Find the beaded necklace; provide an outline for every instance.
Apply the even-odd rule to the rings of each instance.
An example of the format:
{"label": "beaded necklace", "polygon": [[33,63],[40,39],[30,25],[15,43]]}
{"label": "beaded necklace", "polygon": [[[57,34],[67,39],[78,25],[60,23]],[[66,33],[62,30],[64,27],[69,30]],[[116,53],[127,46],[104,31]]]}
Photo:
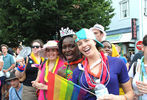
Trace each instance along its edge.
{"label": "beaded necklace", "polygon": [[77,60],[78,61],[69,62],[71,63],[67,62],[63,63],[67,66],[66,69],[66,79],[71,80],[72,80],[73,69],[72,71],[71,66],[72,65],[74,65],[79,63],[83,61],[84,57],[83,55],[83,57]]}
{"label": "beaded necklace", "polygon": [[91,76],[88,72],[88,67],[87,69],[88,65],[88,61],[87,57],[83,63],[85,72],[85,76],[87,83],[89,87],[89,88],[94,89],[97,83],[99,83],[107,85],[110,79],[109,70],[109,66],[106,65],[106,60],[104,55],[103,52],[100,52],[100,53],[102,57],[102,66],[100,66],[101,68],[100,67],[101,71],[100,70],[98,74],[99,76],[98,75],[99,79],[96,79],[99,81],[95,81],[94,77]]}

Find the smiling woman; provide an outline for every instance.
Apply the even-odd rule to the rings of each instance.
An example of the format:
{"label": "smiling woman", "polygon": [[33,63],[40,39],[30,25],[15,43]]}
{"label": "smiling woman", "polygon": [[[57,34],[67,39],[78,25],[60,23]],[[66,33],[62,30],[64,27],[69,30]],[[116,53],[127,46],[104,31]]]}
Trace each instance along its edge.
{"label": "smiling woman", "polygon": [[38,74],[38,78],[34,81],[32,81],[32,86],[40,90],[39,93],[39,95],[38,100],[47,100],[47,95],[48,81],[48,77],[47,79],[49,71],[56,74],[58,69],[62,66],[63,66],[64,62],[58,54],[58,48],[57,41],[53,40],[51,40],[49,41],[44,45],[42,50],[39,52],[43,53],[43,55],[46,59],[47,57],[47,60],[43,62],[39,68]]}
{"label": "smiling woman", "polygon": [[26,76],[23,81],[23,90],[22,99],[25,100],[37,100],[36,91],[37,90],[33,87],[32,86],[31,81],[34,81],[36,79],[38,71],[38,68],[34,67],[32,67],[32,64],[39,64],[45,59],[41,57],[40,58],[39,51],[43,46],[43,44],[41,40],[37,39],[33,41],[31,45],[32,49],[32,51],[30,55],[25,58],[21,59],[18,60],[18,62],[19,64],[15,73],[16,75],[16,77],[20,78],[24,76]]}
{"label": "smiling woman", "polygon": [[75,33],[71,30],[68,28],[64,29],[63,28],[60,32],[61,39],[60,40],[58,46],[59,44],[59,50],[60,54],[64,57],[65,61],[66,61],[64,66],[61,67],[58,71],[58,75],[59,75],[69,80],[72,80],[72,76],[73,70],[77,67],[78,63],[82,61],[81,57],[81,53],[79,51],[77,46],[74,41],[73,36]]}
{"label": "smiling woman", "polygon": [[[106,56],[105,56],[103,52],[98,50],[97,48],[99,47],[103,47],[103,45],[98,41],[97,41],[95,36],[93,32],[87,29],[81,29],[80,31],[76,32],[76,37],[75,41],[78,46],[80,52],[86,57],[82,63],[78,65],[73,72],[73,76],[72,81],[75,83],[88,90],[95,93],[97,95],[95,96],[94,96],[88,93],[86,95],[82,100],[125,100],[132,100],[133,96],[133,93],[129,79],[127,70],[125,64],[119,59],[114,57]],[[124,95],[119,96],[119,84],[121,84],[126,94]]]}

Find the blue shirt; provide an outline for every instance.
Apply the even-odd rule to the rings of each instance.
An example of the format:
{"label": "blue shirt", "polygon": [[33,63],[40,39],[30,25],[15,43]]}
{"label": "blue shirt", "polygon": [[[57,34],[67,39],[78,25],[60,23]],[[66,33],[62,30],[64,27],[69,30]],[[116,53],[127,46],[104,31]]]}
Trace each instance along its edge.
{"label": "blue shirt", "polygon": [[8,53],[5,57],[3,54],[3,60],[4,62],[3,69],[7,70],[5,69],[11,68],[9,67],[13,64],[15,64],[13,56],[9,54]]}
{"label": "blue shirt", "polygon": [[18,91],[16,91],[15,93],[15,89],[16,88],[12,87],[9,89],[9,100],[20,100],[17,95],[16,92],[17,92],[20,98],[22,99],[22,95],[23,85],[22,83],[21,86]]}
{"label": "blue shirt", "polygon": [[[125,83],[129,81],[129,78],[126,66],[122,60],[118,58],[114,57],[112,57],[108,56],[108,60],[110,73],[110,80],[106,87],[107,87],[107,88],[109,92],[109,94],[112,94],[119,95],[119,83]],[[89,88],[85,77],[85,73],[84,71],[82,72],[78,67],[74,70],[73,75],[72,81],[77,84],[86,89]],[[91,95],[92,94],[87,93],[85,96],[86,97],[82,99],[84,100],[96,100],[96,97]],[[87,89],[91,91],[93,90]]]}
{"label": "blue shirt", "polygon": [[120,56],[119,58],[126,64],[127,64],[127,59],[124,57]]}

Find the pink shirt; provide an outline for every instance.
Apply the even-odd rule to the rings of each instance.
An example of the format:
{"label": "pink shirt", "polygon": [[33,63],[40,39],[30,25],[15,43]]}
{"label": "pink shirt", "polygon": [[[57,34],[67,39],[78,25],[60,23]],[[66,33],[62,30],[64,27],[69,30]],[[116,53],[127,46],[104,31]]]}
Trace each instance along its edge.
{"label": "pink shirt", "polygon": [[[44,78],[44,74],[45,76],[44,71],[45,73],[46,61],[45,64],[44,63],[42,70],[40,67],[41,73],[39,79],[40,83],[46,84],[47,85],[49,83],[45,83]],[[58,64],[56,68],[54,73],[57,73],[58,69],[62,66],[64,65],[64,61],[60,58],[58,62]],[[44,91],[42,89],[41,91],[40,89],[39,94],[38,100],[45,100],[44,97]],[[45,93],[47,99],[47,90],[46,91],[45,89]]]}

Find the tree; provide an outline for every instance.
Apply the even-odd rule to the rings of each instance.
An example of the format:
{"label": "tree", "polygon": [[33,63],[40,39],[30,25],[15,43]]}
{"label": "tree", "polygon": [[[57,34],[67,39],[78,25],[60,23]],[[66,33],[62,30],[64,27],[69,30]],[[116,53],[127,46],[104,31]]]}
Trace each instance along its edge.
{"label": "tree", "polygon": [[1,0],[0,5],[0,35],[1,43],[6,43],[12,46],[16,46],[20,40],[29,45],[32,40],[37,38],[41,39],[45,41],[51,39],[55,39],[58,34],[61,27],[67,27],[71,28],[75,31],[77,31],[83,27],[88,28],[89,28],[95,24],[98,23],[102,24],[106,29],[110,22],[110,21],[114,14],[113,15],[113,10],[114,10],[111,5],[111,0],[106,0],[108,1],[102,0]]}

